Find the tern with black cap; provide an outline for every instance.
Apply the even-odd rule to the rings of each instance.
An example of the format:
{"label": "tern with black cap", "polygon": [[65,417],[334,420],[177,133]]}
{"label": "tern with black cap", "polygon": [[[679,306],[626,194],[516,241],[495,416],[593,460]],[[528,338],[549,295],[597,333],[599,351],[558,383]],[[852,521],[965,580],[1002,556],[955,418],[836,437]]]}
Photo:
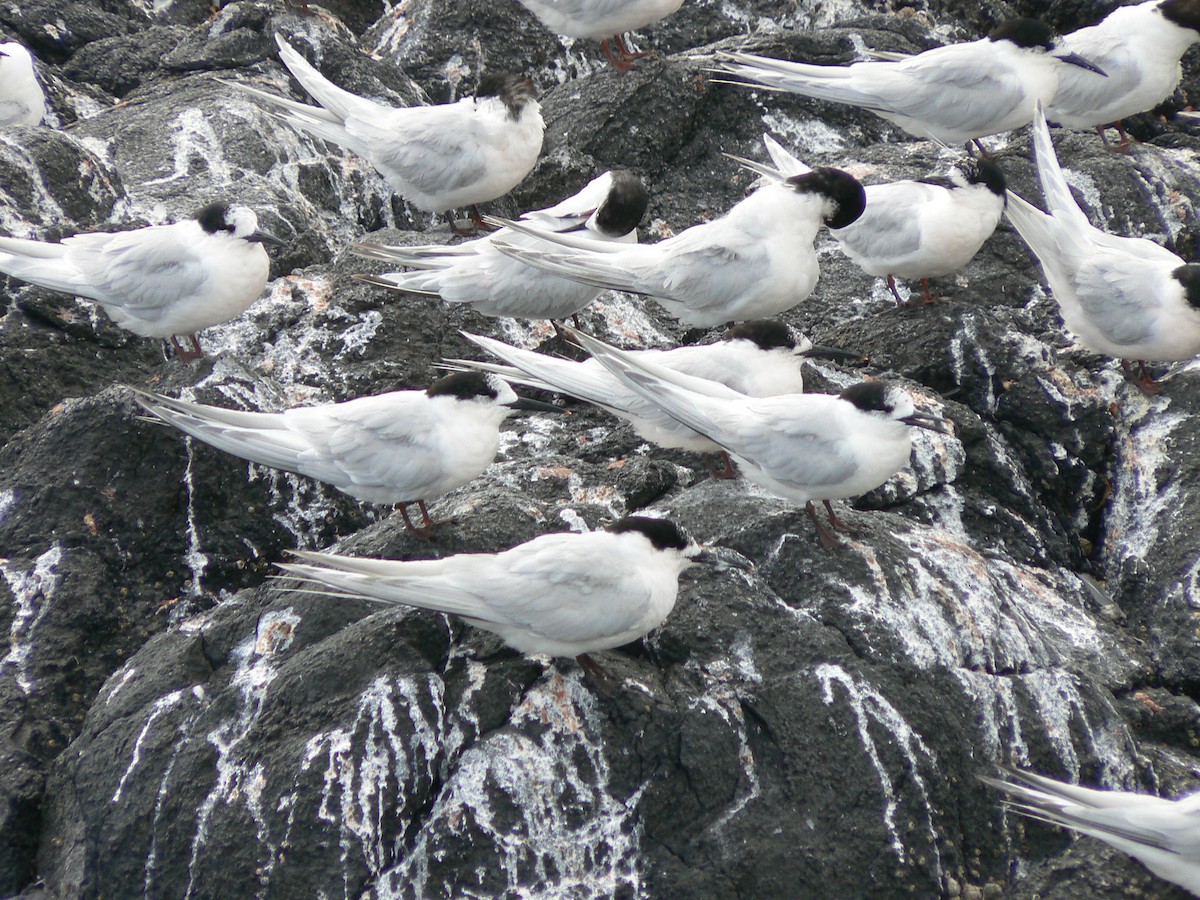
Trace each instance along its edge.
{"label": "tern with black cap", "polygon": [[[529,247],[541,242],[504,227],[484,237],[454,245],[396,246],[364,241],[351,245],[351,253],[418,270],[370,275],[355,275],[355,279],[400,292],[439,297],[450,304],[464,304],[485,315],[558,320],[578,313],[600,294],[600,288],[545,273],[501,253],[495,245],[499,242]],[[566,233],[594,243],[636,244],[637,228],[648,206],[649,196],[641,181],[629,171],[609,171],[597,177],[576,194],[552,207],[523,214],[520,221],[541,232]]]}
{"label": "tern with black cap", "polygon": [[1119,358],[1125,371],[1133,375],[1132,361],[1138,363],[1137,383],[1145,390],[1157,389],[1145,363],[1188,360],[1200,353],[1200,264],[1185,262],[1181,257],[1148,239],[1111,235],[1092,226],[1072,195],[1057,158],[1044,114],[1038,107],[1033,132],[1037,169],[1048,211],[1044,212],[1010,191],[1006,215],[1038,259],[1067,328],[1091,351]]}
{"label": "tern with black cap", "polygon": [[521,4],[536,16],[549,31],[572,38],[599,39],[601,48],[611,66],[621,72],[628,72],[634,68],[634,61],[645,54],[631,52],[625,45],[623,34],[652,24],[676,12],[684,0],[520,0]]}
{"label": "tern with black cap", "polygon": [[1072,128],[1095,128],[1104,139],[1104,126],[1117,127],[1122,142],[1114,149],[1127,150],[1130,143],[1120,120],[1155,108],[1174,93],[1182,79],[1181,57],[1200,37],[1200,0],[1150,0],[1136,5],[1118,6],[1096,25],[1077,30],[1063,37],[1064,47],[1091,60],[1109,76],[1098,80],[1085,71],[1065,68],[1059,72],[1059,87],[1045,108],[1047,120]]}
{"label": "tern with black cap", "polygon": [[530,247],[498,242],[496,248],[519,261],[552,274],[603,289],[631,292],[651,297],[670,314],[689,326],[708,327],[775,316],[802,302],[815,287],[820,269],[813,243],[822,222],[832,228],[846,226],[861,214],[865,201],[862,186],[850,175],[836,168],[822,168],[758,188],[719,219],[696,225],[659,243],[628,246],[587,242],[570,235],[541,233],[516,221],[490,220],[537,239],[542,246]]}
{"label": "tern with black cap", "polygon": [[1054,29],[1037,19],[1019,18],[1002,22],[983,39],[938,47],[897,62],[869,61],[843,66],[814,65],[735,52],[719,51],[717,72],[737,78],[739,82],[865,108],[918,137],[958,145],[1029,124],[1035,100],[1050,101],[1058,87],[1059,73],[1068,66],[1082,68],[1099,81],[1106,74],[1089,60],[1064,48]]}
{"label": "tern with black cap", "polygon": [[[517,396],[508,384],[495,375],[462,372],[445,376],[425,390],[398,391],[341,402],[270,413],[232,410],[175,399],[135,389],[138,402],[157,418],[210,445],[252,462],[312,477],[366,502],[397,505],[408,529],[425,532],[434,524],[425,503],[472,481],[492,463],[499,445],[499,428],[504,419],[515,410],[560,412],[559,407]],[[416,503],[423,517],[420,528],[411,523],[406,507]]]}
{"label": "tern with black cap", "polygon": [[[238,317],[261,295],[269,277],[270,260],[262,244],[283,244],[276,237],[259,230],[256,213],[243,206],[213,202],[185,221],[125,231],[76,234],[55,244],[0,236],[0,272],[39,286],[98,302],[117,325],[142,336],[169,339],[182,359],[203,357],[196,332]],[[193,347],[185,350],[176,336],[189,336]]]}
{"label": "tern with black cap", "polygon": [[980,777],[983,782],[1007,794],[1005,806],[1031,818],[1057,825],[1100,840],[1134,857],[1156,875],[1200,897],[1200,791],[1174,800],[1128,791],[1090,789],[1002,765],[1003,779]]}
{"label": "tern with black cap", "polygon": [[949,427],[943,418],[917,410],[911,397],[899,387],[882,381],[861,382],[836,395],[793,394],[768,397],[731,399],[712,396],[703,381],[646,362],[571,328],[570,334],[631,389],[669,415],[724,448],[738,464],[745,477],[784,499],[804,504],[824,546],[834,548],[837,543],[818,518],[813,501],[823,501],[835,529],[841,527],[829,501],[862,494],[877,487],[908,463],[911,452],[910,425],[945,432]]}
{"label": "tern with black cap", "polygon": [[746,568],[744,561],[701,548],[685,531],[670,520],[630,515],[599,531],[546,534],[500,553],[459,554],[442,559],[405,561],[368,559],[314,552],[297,552],[303,562],[279,564],[284,573],[338,592],[333,596],[352,596],[391,606],[410,606],[463,617],[470,624],[498,635],[510,646],[525,654],[575,658],[592,673],[599,669],[585,654],[618,647],[639,639],[663,623],[677,602],[679,575],[695,563]]}
{"label": "tern with black cap", "polygon": [[276,35],[281,61],[319,106],[301,103],[236,82],[230,84],[268,102],[278,118],[301,130],[345,148],[369,161],[403,198],[419,209],[442,214],[456,208],[471,207],[476,226],[483,225],[476,205],[505,195],[526,177],[541,153],[544,125],[532,80],[511,74],[489,74],[480,78],[473,95],[448,104],[393,108],[356,95],[334,85],[283,39]]}
{"label": "tern with black cap", "polygon": [[[802,360],[809,357],[858,358],[856,354],[828,347],[815,347],[810,340],[779,320],[757,320],[732,327],[716,342],[661,350],[653,349],[628,351],[634,358],[694,377],[713,396],[735,401],[739,399],[803,392]],[[734,473],[721,446],[682,423],[628,387],[595,359],[576,361],[552,357],[513,347],[497,340],[463,332],[466,337],[509,365],[457,359],[448,362],[492,372],[512,382],[562,393],[595,404],[629,422],[640,437],[659,446],[705,453],[721,453],[725,458],[725,469],[716,474],[728,477]]]}
{"label": "tern with black cap", "polygon": [[[996,227],[1004,210],[1006,183],[1002,171],[992,159],[982,158],[963,162],[960,170],[947,177],[864,186],[866,204],[862,215],[847,226],[829,231],[845,252],[866,274],[886,277],[888,286],[898,303],[904,303],[896,286],[895,277],[921,279],[925,302],[933,302],[927,279],[955,273],[971,260]],[[726,155],[772,182],[812,170],[768,135],[762,137],[772,164]]]}

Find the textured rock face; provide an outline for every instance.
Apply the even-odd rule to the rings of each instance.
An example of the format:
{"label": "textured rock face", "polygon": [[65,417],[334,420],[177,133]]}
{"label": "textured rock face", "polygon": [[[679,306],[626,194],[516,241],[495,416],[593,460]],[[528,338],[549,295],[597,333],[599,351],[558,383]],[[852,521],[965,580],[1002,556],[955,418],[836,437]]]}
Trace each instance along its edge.
{"label": "textured rock face", "polygon": [[[142,420],[125,383],[232,407],[274,409],[428,384],[441,358],[474,354],[458,328],[533,346],[551,339],[547,325],[496,320],[351,281],[376,265],[343,252],[366,232],[388,242],[445,242],[445,227],[402,203],[365,162],[282,127],[220,77],[293,92],[270,35],[278,31],[343,86],[390,103],[451,99],[469,91],[481,69],[530,70],[539,84],[547,126],[545,154],[527,180],[493,208],[504,215],[558,201],[607,167],[633,168],[652,192],[644,233],[654,240],[726,211],[752,182],[722,152],[759,158],[765,129],[811,164],[838,165],[871,183],[945,172],[954,156],[859,111],[712,83],[705,72],[713,42],[823,63],[850,62],[861,47],[914,52],[948,39],[970,39],[1022,5],[782,4],[696,0],[634,42],[660,54],[624,78],[598,64],[595,46],[552,37],[520,5],[482,0],[330,4],[302,17],[272,3],[74,3],[44,0],[0,7],[0,38],[20,37],[36,50],[59,130],[21,127],[0,133],[0,233],[44,237],[172,220],[219,196],[247,202],[289,246],[276,255],[268,293],[239,320],[203,333],[211,360],[186,365],[113,325],[90,305],[10,281],[0,286],[0,626],[10,638],[0,666],[0,893],[63,897],[818,896],[1182,896],[1120,854],[1004,813],[977,776],[1003,760],[1086,782],[1173,795],[1195,787],[1200,656],[1197,627],[1200,520],[1197,371],[1181,365],[1156,397],[1139,394],[1114,363],[1074,345],[1018,236],[1004,224],[962,274],[934,282],[946,303],[898,309],[883,283],[856,270],[822,232],[820,284],[786,319],[819,339],[870,355],[868,367],[809,366],[810,389],[833,391],[871,374],[900,379],[921,404],[954,420],[956,436],[917,434],[911,467],[841,512],[851,530],[838,551],[822,551],[806,515],[744,482],[714,482],[697,456],[648,448],[602,411],[572,404],[570,416],[510,419],[497,461],[481,479],[432,505],[443,525],[427,540],[405,533],[395,517],[303,478],[263,470]],[[600,656],[623,690],[603,697],[571,663],[523,659],[461,621],[309,595],[267,578],[289,547],[330,547],[357,554],[416,559],[506,548],[545,532],[589,528],[645,507],[755,561],[752,573],[687,573],[672,617],[643,643]],[[1196,132],[1144,116],[1128,124],[1147,144],[1129,158],[1106,153],[1093,135],[1054,133],[1064,167],[1093,220],[1115,231],[1153,237],[1195,257]],[[586,329],[630,347],[715,338],[681,329],[651,303],[607,293],[581,315]],[[1003,164],[1015,191],[1039,201],[1026,135],[1011,134]],[[1064,4],[1054,12],[1062,30],[1086,23],[1088,11]]]}

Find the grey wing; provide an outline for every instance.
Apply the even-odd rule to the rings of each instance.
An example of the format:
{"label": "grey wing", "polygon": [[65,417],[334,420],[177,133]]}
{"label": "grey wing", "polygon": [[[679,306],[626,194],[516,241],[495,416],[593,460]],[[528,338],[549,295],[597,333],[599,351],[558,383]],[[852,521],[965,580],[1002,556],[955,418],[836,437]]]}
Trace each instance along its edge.
{"label": "grey wing", "polygon": [[956,51],[931,57],[927,54],[899,63],[861,63],[852,68],[862,67],[862,75],[855,71],[854,85],[884,101],[881,107],[929,124],[965,131],[984,129],[1011,114],[1016,104],[1024,101],[1025,93],[1018,78],[1006,68],[982,66],[974,51],[963,52],[952,46],[943,49]]}
{"label": "grey wing", "polygon": [[752,287],[755,276],[754,267],[762,262],[762,253],[753,241],[735,229],[724,227],[722,219],[688,231],[657,246],[665,254],[668,261],[648,271],[633,270],[633,274],[646,288],[645,293],[674,299],[695,310],[721,306],[741,296]]}
{"label": "grey wing", "polygon": [[1079,306],[1090,321],[1109,341],[1118,344],[1135,344],[1149,337],[1153,329],[1155,314],[1160,307],[1154,287],[1159,278],[1158,267],[1151,267],[1125,253],[1101,249],[1089,256],[1074,274],[1072,280]]}
{"label": "grey wing", "polygon": [[740,447],[728,446],[739,455],[755,462],[764,473],[778,480],[801,485],[816,487],[841,483],[854,474],[857,464],[844,443],[815,426],[812,412],[806,409],[799,410],[786,408],[788,403],[773,403],[778,398],[764,398],[750,406],[761,427],[745,431]]}
{"label": "grey wing", "polygon": [[405,493],[406,500],[422,498],[428,487],[444,477],[443,455],[432,438],[437,432],[428,419],[428,407],[421,392],[404,391],[364,398],[335,405],[293,409],[284,414],[289,429],[303,435],[314,447],[299,458],[307,474],[335,482],[350,482],[361,487],[393,488]]}
{"label": "grey wing", "polygon": [[[870,186],[867,190],[867,203],[863,213],[854,223],[833,233],[849,255],[871,260],[885,260],[911,253],[919,249],[921,244],[919,206],[925,199],[920,191],[906,191],[872,192]],[[930,185],[912,186],[938,190]]]}
{"label": "grey wing", "polygon": [[158,321],[178,299],[202,292],[211,275],[202,257],[174,226],[163,226],[110,235],[97,233],[78,235],[63,242],[68,248],[63,260],[79,271],[81,279],[80,293],[106,305],[123,308],[146,322]]}
{"label": "grey wing", "polygon": [[367,158],[385,173],[394,173],[423,192],[433,193],[464,187],[482,179],[486,173],[485,149],[488,138],[478,118],[470,114],[470,102],[457,104],[399,109],[375,122],[353,117],[346,121],[346,131],[364,147]]}
{"label": "grey wing", "polygon": [[[563,534],[545,536],[501,555],[502,567],[493,567],[484,575],[488,583],[479,583],[478,573],[464,573],[464,577],[474,578],[473,591],[488,598],[497,621],[524,626],[541,635],[563,641],[603,638],[624,633],[638,626],[645,615],[650,593],[644,582],[626,567],[604,563],[602,552],[581,552],[581,545],[593,539],[590,535]],[[599,533],[594,536],[603,547],[607,535]]]}

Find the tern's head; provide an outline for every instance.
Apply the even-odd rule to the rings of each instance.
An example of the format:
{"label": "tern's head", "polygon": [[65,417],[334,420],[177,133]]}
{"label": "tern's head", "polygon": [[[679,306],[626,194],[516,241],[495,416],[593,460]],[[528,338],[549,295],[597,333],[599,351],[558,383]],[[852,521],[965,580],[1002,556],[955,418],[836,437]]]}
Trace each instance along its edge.
{"label": "tern's head", "polygon": [[798,356],[806,354],[813,346],[810,340],[782,321],[771,319],[765,319],[740,323],[726,330],[721,337],[723,341],[748,341],[763,352],[780,351],[785,354]]}
{"label": "tern's head", "polygon": [[854,177],[839,169],[827,167],[820,167],[809,172],[787,178],[785,183],[798,193],[818,194],[826,199],[824,221],[830,229],[842,228],[857,220],[865,208],[866,198],[864,188]]}
{"label": "tern's head", "polygon": [[937,431],[946,431],[946,421],[934,415],[918,412],[911,397],[899,387],[880,381],[867,381],[852,386],[844,390],[839,396],[867,415],[880,420],[915,426]]}
{"label": "tern's head", "polygon": [[1182,28],[1200,32],[1200,0],[1163,0],[1156,6],[1156,11],[1169,21]]}
{"label": "tern's head", "polygon": [[547,403],[519,397],[508,383],[494,374],[473,371],[469,372],[455,372],[440,379],[428,387],[425,393],[430,398],[444,397],[458,403],[473,404],[481,408],[498,410],[501,418],[514,411],[534,411],[563,412],[560,408]]}
{"label": "tern's head", "polygon": [[474,96],[478,98],[493,97],[500,99],[505,105],[511,117],[517,119],[527,104],[536,100],[537,90],[531,79],[527,77],[503,72],[484,74],[478,82]]}
{"label": "tern's head", "polygon": [[638,227],[648,207],[649,195],[641,180],[630,172],[621,170],[613,172],[608,194],[594,215],[596,229],[609,237],[622,237]]}
{"label": "tern's head", "polygon": [[1002,198],[1006,198],[1006,180],[1002,171],[996,163],[990,158],[983,157],[964,163],[961,167],[967,182],[974,185],[983,185],[992,193]]}
{"label": "tern's head", "polygon": [[213,235],[223,234],[252,243],[267,243],[282,246],[283,242],[268,233],[259,230],[257,215],[247,207],[220,202],[215,202],[199,210],[194,214],[194,218],[206,234]]}
{"label": "tern's head", "polygon": [[1105,72],[1090,61],[1064,47],[1061,38],[1051,26],[1037,19],[1025,18],[1017,18],[1005,21],[992,30],[988,35],[988,40],[995,42],[1006,41],[1035,55],[1047,55],[1052,56],[1062,62],[1080,67],[1104,76]]}
{"label": "tern's head", "polygon": [[717,555],[698,544],[684,529],[667,519],[635,515],[625,517],[608,526],[606,530],[616,534],[637,534],[644,538],[653,549],[676,562],[680,571],[694,564],[700,564],[746,568],[744,561]]}
{"label": "tern's head", "polygon": [[1192,264],[1182,265],[1172,272],[1172,276],[1181,284],[1184,290],[1184,298],[1188,305],[1194,309],[1200,310],[1200,264]]}

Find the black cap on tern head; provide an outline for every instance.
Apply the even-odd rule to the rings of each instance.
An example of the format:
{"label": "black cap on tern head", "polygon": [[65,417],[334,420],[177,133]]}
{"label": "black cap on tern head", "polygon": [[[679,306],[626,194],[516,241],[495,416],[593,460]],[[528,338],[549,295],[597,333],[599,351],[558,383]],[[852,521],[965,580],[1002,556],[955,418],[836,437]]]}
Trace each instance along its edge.
{"label": "black cap on tern head", "polygon": [[210,204],[196,211],[193,216],[207,234],[215,234],[221,230],[232,234],[235,230],[235,224],[228,218],[229,204],[223,201],[219,201]]}
{"label": "black cap on tern head", "polygon": [[662,550],[671,549],[682,551],[688,547],[691,542],[690,538],[686,532],[670,520],[640,516],[627,516],[606,527],[608,531],[613,533],[638,532],[644,535],[656,549]]}
{"label": "black cap on tern head", "polygon": [[963,164],[963,170],[968,182],[972,184],[983,184],[991,192],[1002,197],[1006,197],[1006,180],[1001,168],[991,159],[983,157]]}
{"label": "black cap on tern head", "polygon": [[1007,40],[1020,47],[1029,49],[1040,47],[1048,51],[1055,48],[1057,34],[1053,28],[1040,20],[1029,18],[1017,18],[1007,20],[994,28],[987,36],[989,41]]}
{"label": "black cap on tern head", "polygon": [[886,382],[878,381],[865,381],[850,387],[841,392],[840,398],[849,402],[863,412],[879,412],[890,413],[894,411],[894,406],[890,397],[890,387]]}
{"label": "black cap on tern head", "polygon": [[1185,301],[1194,309],[1200,309],[1200,264],[1186,264],[1173,271],[1172,276],[1185,288]]}
{"label": "black cap on tern head", "polygon": [[596,225],[603,234],[613,236],[624,236],[638,227],[648,207],[649,199],[648,191],[640,180],[630,172],[622,170],[613,172],[612,182],[607,196],[596,213]]}
{"label": "black cap on tern head", "polygon": [[1200,32],[1200,0],[1164,0],[1159,4],[1158,9],[1167,20],[1179,26]]}
{"label": "black cap on tern head", "polygon": [[779,348],[796,349],[795,335],[791,328],[780,320],[765,319],[740,323],[726,330],[722,336],[722,340],[727,341],[742,339],[751,341],[760,349],[765,351]]}
{"label": "black cap on tern head", "polygon": [[866,202],[865,190],[854,177],[839,169],[828,167],[819,167],[807,173],[790,177],[785,182],[799,193],[819,193],[834,202],[836,209],[834,213],[825,220],[827,226],[832,229],[842,228],[857,220],[865,208]]}
{"label": "black cap on tern head", "polygon": [[511,117],[517,119],[528,101],[536,99],[537,91],[531,79],[526,76],[516,75],[504,72],[498,72],[481,75],[474,94],[476,98],[495,97],[503,101]]}
{"label": "black cap on tern head", "polygon": [[428,397],[451,396],[461,400],[468,400],[476,398],[498,399],[499,393],[487,374],[480,372],[456,372],[439,379],[427,388],[426,393]]}

